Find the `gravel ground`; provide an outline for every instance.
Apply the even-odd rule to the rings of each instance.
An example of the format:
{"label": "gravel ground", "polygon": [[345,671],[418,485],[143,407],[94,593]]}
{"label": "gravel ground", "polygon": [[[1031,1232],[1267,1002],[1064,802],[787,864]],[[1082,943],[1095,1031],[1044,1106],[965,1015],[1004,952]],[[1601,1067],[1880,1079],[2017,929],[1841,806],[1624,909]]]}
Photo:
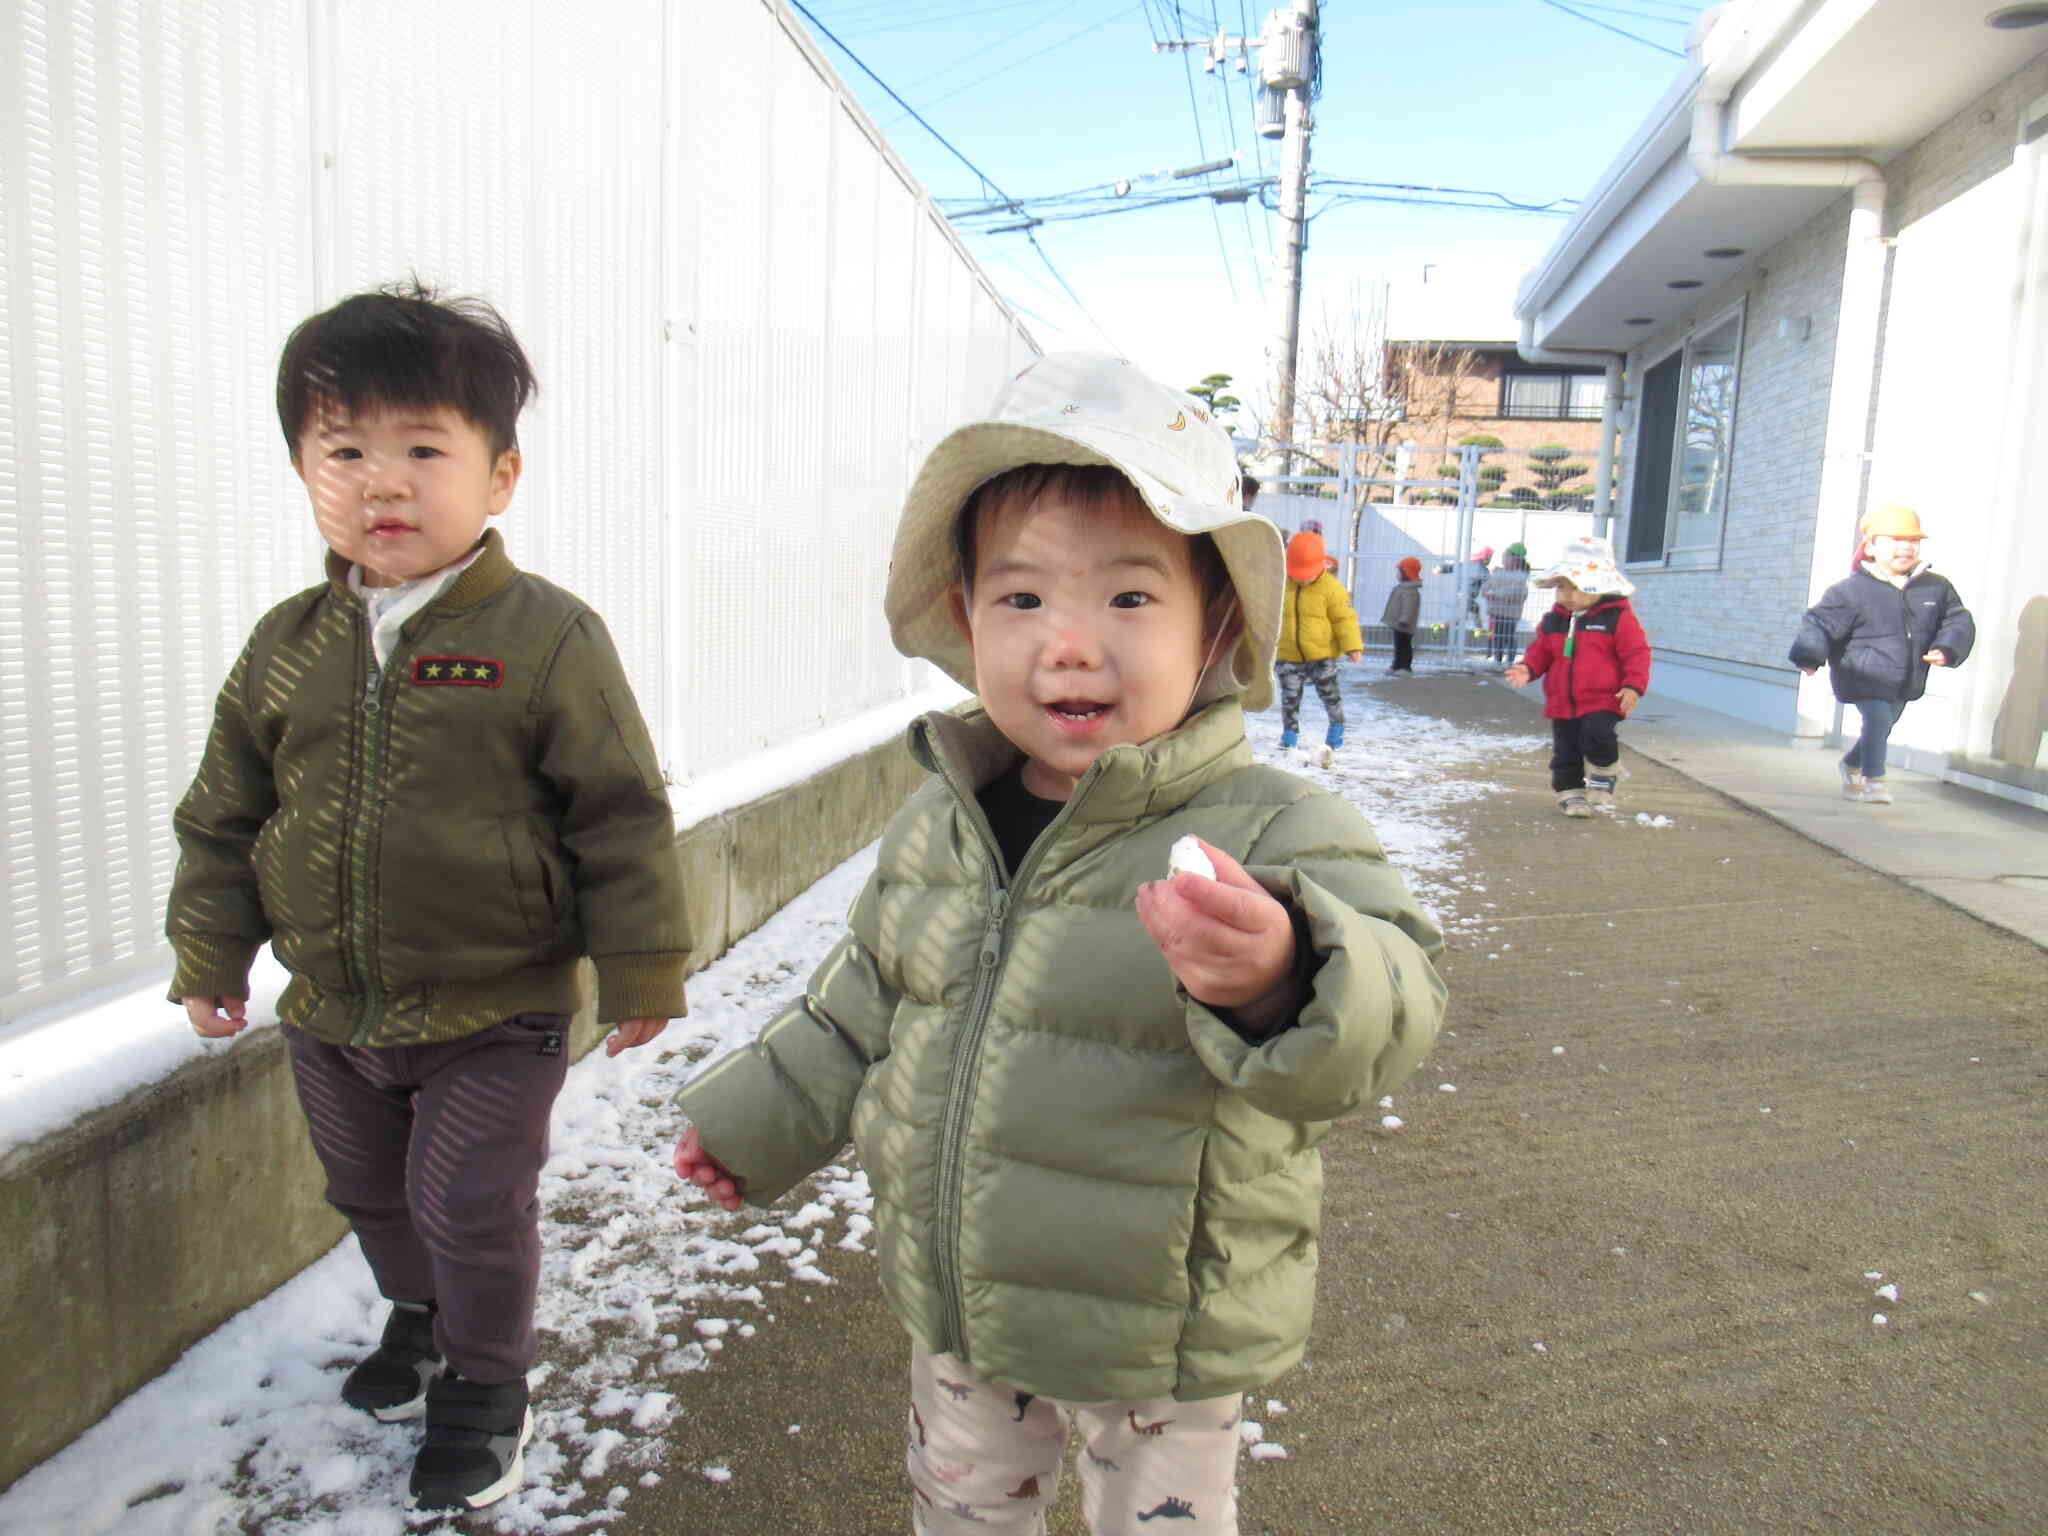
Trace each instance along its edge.
{"label": "gravel ground", "polygon": [[[1244,1463],[1241,1522],[1248,1533],[1879,1532],[2037,1531],[2048,1524],[2048,1207],[2044,1202],[2042,1010],[2048,954],[1827,851],[1668,769],[1629,754],[1624,812],[1578,823],[1558,817],[1538,754],[1502,750],[1468,768],[1497,789],[1454,815],[1470,849],[1449,911],[1450,1032],[1392,1109],[1355,1116],[1330,1137],[1319,1316],[1307,1361],[1251,1405],[1286,1458]],[[860,1254],[833,1265],[843,1283],[776,1292],[774,1326],[731,1341],[714,1369],[682,1379],[662,1477],[603,1527],[626,1536],[903,1533],[908,1525],[900,1440],[907,1350]],[[1402,708],[1525,740],[1533,724],[1526,702],[1459,676],[1395,685]],[[1054,1536],[1081,1533],[1069,1478]]]}

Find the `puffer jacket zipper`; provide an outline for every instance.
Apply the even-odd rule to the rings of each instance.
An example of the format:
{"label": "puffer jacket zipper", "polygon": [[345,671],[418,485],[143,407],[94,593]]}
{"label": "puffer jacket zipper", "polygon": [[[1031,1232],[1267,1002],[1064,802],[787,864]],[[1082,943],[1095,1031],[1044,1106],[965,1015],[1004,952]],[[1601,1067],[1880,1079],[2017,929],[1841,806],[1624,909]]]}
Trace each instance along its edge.
{"label": "puffer jacket zipper", "polygon": [[977,957],[977,979],[968,1015],[955,1047],[949,1077],[939,1153],[934,1257],[945,1320],[944,1352],[971,1364],[965,1333],[959,1249],[967,1121],[977,1088],[983,1041],[1001,970],[1012,893],[1024,888],[1053,837],[1096,772],[1092,766],[1077,784],[1072,798],[1038,837],[1007,889],[1002,881],[1003,859],[975,795],[961,782],[944,751],[933,750],[934,761],[982,843],[990,871],[989,908]]}

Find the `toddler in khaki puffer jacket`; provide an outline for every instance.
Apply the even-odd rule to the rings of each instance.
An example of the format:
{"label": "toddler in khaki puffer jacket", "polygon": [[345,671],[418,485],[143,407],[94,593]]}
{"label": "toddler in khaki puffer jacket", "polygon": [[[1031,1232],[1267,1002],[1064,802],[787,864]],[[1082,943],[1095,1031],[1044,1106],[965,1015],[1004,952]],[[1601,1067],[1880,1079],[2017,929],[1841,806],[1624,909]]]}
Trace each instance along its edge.
{"label": "toddler in khaki puffer jacket", "polygon": [[[913,1342],[908,1430],[914,1530],[929,1534],[1042,1530],[1071,1431],[1083,1437],[1084,1502],[1097,1532],[1168,1519],[1177,1533],[1235,1533],[1239,1400],[1301,1358],[1312,1312],[1321,1179],[1318,1145],[1330,1122],[1405,1081],[1430,1046],[1443,1015],[1438,936],[1349,802],[1252,758],[1240,705],[1266,706],[1285,590],[1278,530],[1242,506],[1231,442],[1199,403],[1112,357],[1064,353],[1038,360],[1002,390],[989,416],[943,438],[923,464],[898,527],[886,606],[896,644],[977,689],[980,708],[917,721],[911,750],[932,775],[892,823],[843,939],[794,1006],[683,1089],[678,1172],[728,1208],[772,1202],[854,1142],[871,1185],[882,1286]],[[1215,878],[1168,864],[1183,838],[1202,848]]]}

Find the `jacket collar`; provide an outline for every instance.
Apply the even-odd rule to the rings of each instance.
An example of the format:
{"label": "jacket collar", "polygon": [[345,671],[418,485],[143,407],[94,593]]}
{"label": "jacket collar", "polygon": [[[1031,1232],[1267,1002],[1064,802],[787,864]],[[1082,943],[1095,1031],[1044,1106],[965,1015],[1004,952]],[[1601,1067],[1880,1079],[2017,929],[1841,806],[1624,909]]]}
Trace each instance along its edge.
{"label": "jacket collar", "polygon": [[1866,559],[1859,562],[1858,568],[1859,572],[1885,584],[1902,590],[1914,580],[1931,571],[1931,565],[1923,560],[1902,577],[1895,580],[1877,567],[1874,561]]}
{"label": "jacket collar", "polygon": [[[464,611],[478,607],[502,590],[519,572],[505,551],[502,536],[496,528],[486,531],[477,557],[446,591],[442,592],[428,607],[438,610]],[[352,564],[330,549],[325,558],[325,568],[330,587],[351,602],[358,601],[348,584],[348,574]]]}
{"label": "jacket collar", "polygon": [[1625,595],[1616,594],[1607,597],[1575,615],[1560,602],[1554,604],[1553,611],[1571,617],[1589,618],[1610,609],[1628,605],[1629,598]]}
{"label": "jacket collar", "polygon": [[[1254,754],[1245,738],[1242,707],[1233,695],[1201,709],[1174,730],[1141,745],[1123,745],[1106,750],[1079,780],[1068,817],[1070,825],[1119,825],[1179,808],[1210,784],[1252,763]],[[910,727],[910,749],[920,765],[975,794],[1018,761],[1020,754],[977,704],[962,715],[939,711],[921,717]]]}

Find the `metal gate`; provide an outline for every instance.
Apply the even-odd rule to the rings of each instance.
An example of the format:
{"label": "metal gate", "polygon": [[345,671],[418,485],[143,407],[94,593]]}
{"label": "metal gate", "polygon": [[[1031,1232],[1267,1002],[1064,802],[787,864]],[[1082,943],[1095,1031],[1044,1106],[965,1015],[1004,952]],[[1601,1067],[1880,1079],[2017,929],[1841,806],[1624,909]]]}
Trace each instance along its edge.
{"label": "metal gate", "polygon": [[[1561,471],[1542,449],[1530,454],[1475,445],[1439,446],[1332,444],[1291,445],[1280,456],[1292,472],[1264,473],[1257,508],[1288,536],[1317,521],[1360,618],[1369,653],[1390,654],[1392,634],[1379,620],[1402,558],[1412,556],[1421,562],[1423,590],[1415,653],[1454,666],[1486,655],[1487,615],[1478,591],[1489,567],[1471,558],[1479,549],[1492,548],[1496,565],[1506,545],[1522,543],[1533,575],[1541,572],[1570,540],[1593,532],[1596,518],[1590,493],[1559,489]],[[1551,600],[1533,585],[1521,618],[1518,648]],[[1532,465],[1542,489],[1503,486]],[[1563,484],[1575,477],[1565,465]]]}

